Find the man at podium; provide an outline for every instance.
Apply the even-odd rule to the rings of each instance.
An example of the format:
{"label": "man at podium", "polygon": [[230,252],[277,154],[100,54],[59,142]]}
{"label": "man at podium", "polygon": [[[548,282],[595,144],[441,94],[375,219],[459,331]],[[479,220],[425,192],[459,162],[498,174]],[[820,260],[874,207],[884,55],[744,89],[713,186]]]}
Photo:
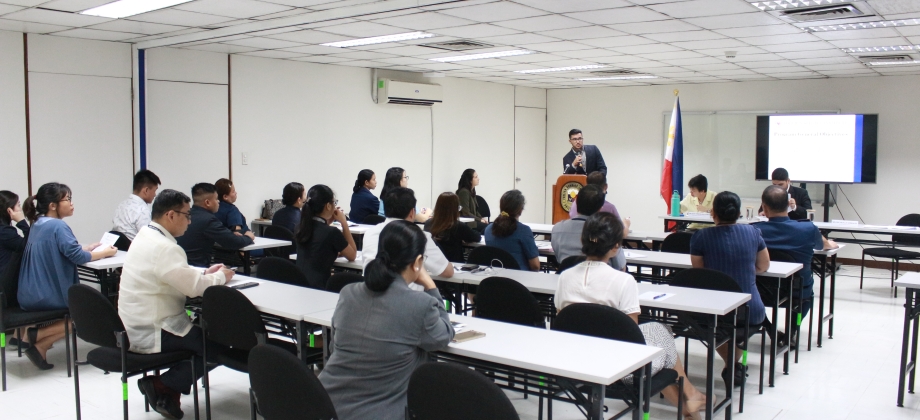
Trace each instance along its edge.
{"label": "man at podium", "polygon": [[606,176],[607,172],[607,168],[603,158],[598,148],[593,145],[584,145],[584,138],[581,130],[577,129],[572,129],[569,133],[569,141],[572,148],[563,158],[564,174],[581,174],[586,175],[598,170]]}

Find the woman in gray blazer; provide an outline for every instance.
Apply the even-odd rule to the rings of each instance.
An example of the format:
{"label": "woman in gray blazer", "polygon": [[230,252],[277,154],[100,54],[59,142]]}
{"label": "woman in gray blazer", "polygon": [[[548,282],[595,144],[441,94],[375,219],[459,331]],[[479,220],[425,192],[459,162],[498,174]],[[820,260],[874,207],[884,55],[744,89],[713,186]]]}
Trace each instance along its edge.
{"label": "woman in gray blazer", "polygon": [[[365,282],[349,284],[341,292],[332,321],[335,337],[332,355],[319,377],[329,394],[340,420],[361,419],[404,419],[408,381],[415,368],[428,360],[428,352],[446,348],[455,335],[439,292],[423,265],[426,238],[421,229],[407,221],[395,221],[387,225],[380,234],[377,257],[365,268]],[[424,286],[424,294],[407,288],[412,282]]]}

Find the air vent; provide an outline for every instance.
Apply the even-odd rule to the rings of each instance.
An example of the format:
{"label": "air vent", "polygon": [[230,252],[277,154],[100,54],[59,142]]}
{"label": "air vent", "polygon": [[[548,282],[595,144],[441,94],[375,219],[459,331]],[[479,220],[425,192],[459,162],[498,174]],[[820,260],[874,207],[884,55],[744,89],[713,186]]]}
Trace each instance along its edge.
{"label": "air vent", "polygon": [[839,4],[833,5],[803,8],[782,11],[781,16],[800,22],[817,21],[865,17],[867,15],[854,5],[850,4]]}
{"label": "air vent", "polygon": [[861,61],[865,63],[872,62],[884,62],[888,63],[907,62],[913,61],[915,59],[911,56],[906,54],[899,54],[895,55],[878,55],[858,56],[857,58]]}
{"label": "air vent", "polygon": [[420,44],[420,46],[433,48],[452,51],[463,51],[487,48],[493,47],[493,45],[470,40],[457,40],[453,41],[449,41],[434,43]]}
{"label": "air vent", "polygon": [[610,70],[604,70],[591,72],[591,74],[599,75],[604,76],[618,76],[622,75],[623,76],[641,74],[641,73],[635,71],[624,69],[612,69]]}

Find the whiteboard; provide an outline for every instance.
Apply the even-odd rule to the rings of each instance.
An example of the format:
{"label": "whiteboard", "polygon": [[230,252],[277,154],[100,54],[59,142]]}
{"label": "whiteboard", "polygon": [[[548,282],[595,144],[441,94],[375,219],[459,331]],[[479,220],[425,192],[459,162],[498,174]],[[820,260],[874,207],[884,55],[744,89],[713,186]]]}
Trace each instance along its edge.
{"label": "whiteboard", "polygon": [[[708,179],[708,190],[714,192],[733,191],[743,199],[759,200],[765,187],[769,185],[769,181],[759,181],[755,180],[756,158],[756,119],[757,115],[782,114],[815,114],[839,113],[839,110],[787,111],[772,111],[681,111],[683,142],[683,195],[689,194],[689,189],[686,184],[694,175],[703,174]],[[820,203],[823,199],[823,184],[807,184],[806,188],[814,201]],[[663,138],[667,138],[671,115],[671,110],[663,113]],[[661,162],[663,163],[666,142],[662,142]],[[791,178],[795,181],[795,174],[790,174]]]}

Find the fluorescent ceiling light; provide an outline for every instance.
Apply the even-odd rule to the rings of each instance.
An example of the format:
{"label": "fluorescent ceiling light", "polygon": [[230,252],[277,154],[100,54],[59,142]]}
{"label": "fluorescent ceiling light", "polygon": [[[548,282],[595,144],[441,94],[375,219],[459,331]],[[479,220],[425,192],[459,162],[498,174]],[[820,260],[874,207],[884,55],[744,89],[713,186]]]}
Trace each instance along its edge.
{"label": "fluorescent ceiling light", "polygon": [[607,66],[601,65],[584,65],[580,66],[575,66],[565,67],[551,68],[514,71],[518,73],[528,74],[539,73],[553,72],[572,71],[593,69],[604,68]]}
{"label": "fluorescent ceiling light", "polygon": [[753,5],[763,11],[769,10],[786,9],[790,7],[794,8],[803,7],[825,5],[830,5],[834,3],[845,3],[845,0],[770,0],[768,1],[755,1],[750,3]]}
{"label": "fluorescent ceiling light", "polygon": [[117,19],[165,8],[189,2],[192,0],[119,0],[110,3],[83,11],[81,14]]}
{"label": "fluorescent ceiling light", "polygon": [[882,52],[914,51],[920,50],[920,45],[902,45],[900,46],[867,47],[849,48],[844,48],[843,51],[847,53],[859,53]]}
{"label": "fluorescent ceiling light", "polygon": [[436,58],[429,59],[432,61],[445,62],[451,62],[473,60],[504,57],[530,54],[534,51],[524,50],[507,50],[509,51],[504,51],[456,56]]}
{"label": "fluorescent ceiling light", "polygon": [[654,79],[659,77],[652,75],[632,75],[630,76],[618,76],[602,77],[586,78],[582,78],[576,79],[582,81],[595,81],[618,80],[646,79]]}
{"label": "fluorescent ceiling light", "polygon": [[867,29],[891,27],[897,27],[917,25],[920,24],[920,19],[905,19],[901,20],[892,20],[868,22],[834,25],[811,26],[803,28],[807,31],[812,32],[822,32],[842,30]]}
{"label": "fluorescent ceiling light", "polygon": [[915,65],[920,64],[920,60],[912,60],[908,61],[878,61],[868,62],[867,64],[871,66],[877,66],[900,65]]}
{"label": "fluorescent ceiling light", "polygon": [[404,33],[391,35],[381,36],[344,41],[335,42],[320,44],[320,45],[325,46],[341,48],[367,45],[402,41],[427,38],[433,37],[433,34],[422,32],[412,32],[408,33]]}

